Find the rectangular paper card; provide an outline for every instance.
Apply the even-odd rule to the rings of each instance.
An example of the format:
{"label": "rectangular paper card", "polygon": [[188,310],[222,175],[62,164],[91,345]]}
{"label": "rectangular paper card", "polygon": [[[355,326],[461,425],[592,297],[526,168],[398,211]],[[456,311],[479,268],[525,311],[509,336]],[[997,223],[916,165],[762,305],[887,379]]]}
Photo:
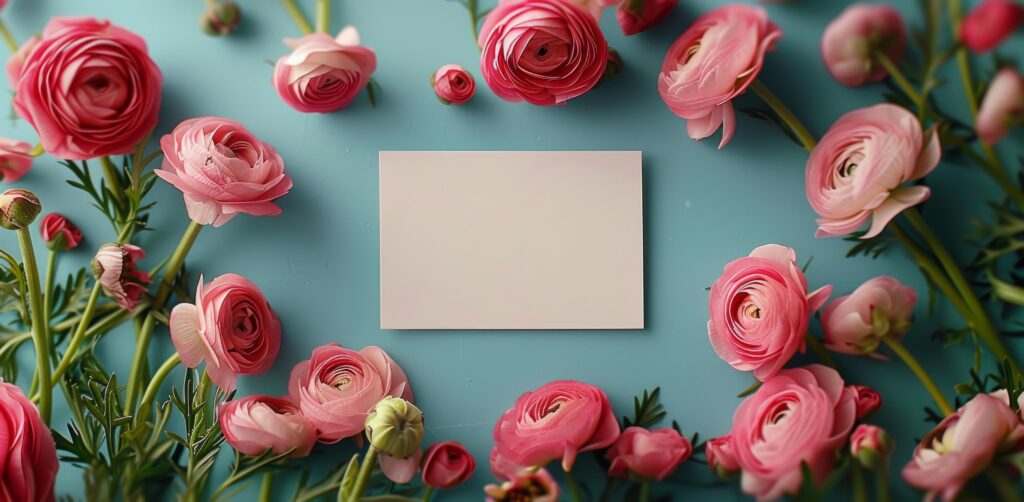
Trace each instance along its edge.
{"label": "rectangular paper card", "polygon": [[643,235],[641,151],[539,152],[408,152],[382,151],[379,158],[380,194],[380,239],[381,329],[640,329],[644,327],[643,288]]}

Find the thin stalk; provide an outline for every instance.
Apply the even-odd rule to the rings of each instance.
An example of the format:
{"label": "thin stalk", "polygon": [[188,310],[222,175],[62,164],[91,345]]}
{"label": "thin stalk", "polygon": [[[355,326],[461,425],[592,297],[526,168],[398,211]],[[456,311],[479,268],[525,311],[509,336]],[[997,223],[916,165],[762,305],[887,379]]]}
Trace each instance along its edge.
{"label": "thin stalk", "polygon": [[917,264],[931,281],[947,298],[968,322],[972,322],[973,314],[961,298],[941,268],[929,254],[919,247],[915,241],[895,222],[891,222],[888,227],[890,231],[909,253]]}
{"label": "thin stalk", "polygon": [[771,108],[799,139],[806,151],[811,151],[816,144],[815,138],[789,108],[774,94],[758,80],[754,80],[749,87]]}
{"label": "thin stalk", "polygon": [[18,51],[19,45],[16,40],[9,28],[4,21],[0,18],[0,34],[1,35],[12,54]]}
{"label": "thin stalk", "polygon": [[367,483],[376,463],[377,454],[377,450],[371,445],[366,453],[358,473],[356,480],[349,498],[349,502],[357,502],[361,500],[362,494],[366,487]]}
{"label": "thin stalk", "polygon": [[1018,207],[1024,209],[1024,194],[1007,173],[1002,164],[1000,159],[992,147],[982,143],[981,147],[984,153],[980,154],[970,147],[966,145],[962,150],[965,155],[977,164],[1002,188]]}
{"label": "thin stalk", "polygon": [[120,185],[120,178],[116,167],[108,156],[101,156],[100,160],[107,186],[113,198],[120,204],[123,200],[123,194]]}
{"label": "thin stalk", "polygon": [[919,109],[923,104],[924,100],[913,85],[902,72],[896,64],[882,51],[878,51],[873,54],[874,60],[880,64],[886,71],[896,84],[914,103]]}
{"label": "thin stalk", "polygon": [[273,477],[273,472],[265,472],[263,475],[259,495],[259,502],[271,502]]}
{"label": "thin stalk", "polygon": [[575,476],[570,470],[566,470],[564,473],[569,492],[570,497],[573,502],[581,502],[582,500],[581,492],[579,484]]}
{"label": "thin stalk", "polygon": [[[53,329],[51,325],[52,306],[53,302],[53,284],[56,272],[56,260],[59,252],[51,249],[48,255],[44,281],[43,296],[44,312],[46,320],[45,324],[47,341],[48,339],[52,344],[53,336]],[[58,379],[55,375],[54,380]]]}
{"label": "thin stalk", "polygon": [[52,397],[51,370],[49,358],[50,351],[46,325],[46,315],[44,311],[38,266],[34,252],[30,230],[26,227],[17,230],[26,275],[32,319],[32,330],[36,356],[36,369],[35,373],[38,377],[38,384],[40,393],[39,410],[41,417],[45,424],[49,425],[51,415]]}
{"label": "thin stalk", "polygon": [[[957,64],[968,105],[972,118],[977,116],[978,111],[978,101],[971,73],[967,51],[965,47],[960,46],[956,55]],[[952,34],[953,40],[959,40],[962,21],[963,11],[961,0],[948,0],[947,5],[949,13],[950,27]]]}
{"label": "thin stalk", "polygon": [[0,353],[4,353],[8,351],[13,351],[17,349],[21,344],[28,340],[32,338],[32,332],[27,332],[15,336],[6,341],[2,347],[0,347]]}
{"label": "thin stalk", "polygon": [[876,471],[876,476],[875,480],[876,486],[876,498],[877,502],[890,502],[889,477],[888,473],[889,469],[889,465],[888,462],[884,462]]}
{"label": "thin stalk", "polygon": [[985,470],[985,474],[993,486],[1000,499],[1004,502],[1022,502],[1022,497],[1020,492],[1013,482],[1009,480],[1001,470],[994,465]]}
{"label": "thin stalk", "polygon": [[651,481],[648,479],[643,479],[640,483],[640,489],[639,502],[648,502],[650,498],[650,487]]}
{"label": "thin stalk", "polygon": [[138,420],[144,421],[148,419],[151,406],[155,399],[161,385],[166,378],[180,363],[180,357],[176,352],[166,360],[158,369],[148,385],[142,398],[136,418]]}
{"label": "thin stalk", "polygon": [[428,485],[425,489],[424,492],[422,499],[422,502],[429,502],[432,496],[434,491],[434,487]]}
{"label": "thin stalk", "polygon": [[53,381],[60,381],[61,378],[76,358],[78,348],[87,336],[88,330],[94,314],[96,305],[99,297],[102,292],[102,287],[98,281],[94,285],[81,318],[75,331],[70,340],[66,350],[55,370],[53,377]]}
{"label": "thin stalk", "polygon": [[807,344],[819,359],[821,363],[834,369],[837,369],[837,365],[834,359],[819,340],[809,332],[808,332],[805,337]]}
{"label": "thin stalk", "polygon": [[868,502],[867,489],[865,482],[865,476],[864,467],[860,465],[858,461],[854,460],[852,463],[852,478],[853,500],[856,502]]}
{"label": "thin stalk", "polygon": [[294,0],[282,0],[282,3],[289,13],[303,34],[310,34],[314,31],[308,20],[295,3]]}
{"label": "thin stalk", "polygon": [[942,394],[940,390],[928,373],[912,353],[904,346],[900,340],[889,336],[885,336],[880,339],[904,362],[920,381],[945,417],[952,414],[953,410],[949,403]]}
{"label": "thin stalk", "polygon": [[329,33],[330,31],[330,0],[317,0],[316,7],[316,32]]}

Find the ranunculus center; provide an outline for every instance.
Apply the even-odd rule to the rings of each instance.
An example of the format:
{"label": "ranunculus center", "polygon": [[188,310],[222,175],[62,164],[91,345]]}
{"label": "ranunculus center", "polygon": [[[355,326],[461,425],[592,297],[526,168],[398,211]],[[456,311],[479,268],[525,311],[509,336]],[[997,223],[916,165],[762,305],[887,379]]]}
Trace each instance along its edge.
{"label": "ranunculus center", "polygon": [[245,302],[241,302],[233,308],[234,330],[236,334],[245,337],[251,337],[259,333],[260,327],[260,320],[257,309],[251,303]]}

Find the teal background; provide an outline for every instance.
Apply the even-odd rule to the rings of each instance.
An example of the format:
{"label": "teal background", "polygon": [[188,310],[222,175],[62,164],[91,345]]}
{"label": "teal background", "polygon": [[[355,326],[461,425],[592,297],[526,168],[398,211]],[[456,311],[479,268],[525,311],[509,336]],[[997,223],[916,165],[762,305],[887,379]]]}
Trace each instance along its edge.
{"label": "teal background", "polygon": [[[285,106],[270,85],[271,62],[287,52],[280,39],[299,36],[298,30],[278,1],[242,1],[243,26],[229,38],[210,38],[197,29],[201,1],[15,0],[2,15],[20,40],[41,29],[51,15],[103,16],[144,36],[166,80],[159,135],[189,116],[220,115],[237,119],[280,151],[296,186],[280,203],[285,213],[277,218],[239,217],[220,229],[204,229],[188,261],[189,272],[210,277],[229,272],[244,274],[261,287],[283,322],[284,340],[275,368],[264,376],[241,378],[238,394],[286,392],[288,370],[318,345],[334,341],[356,349],[375,343],[391,354],[407,372],[427,418],[427,441],[459,440],[478,457],[478,472],[464,488],[440,494],[443,500],[479,500],[481,486],[491,480],[487,465],[492,424],[519,394],[553,379],[574,378],[604,387],[620,416],[631,412],[632,395],[660,384],[667,410],[686,432],[709,437],[727,432],[739,392],[750,385],[752,376],[735,371],[716,357],[706,336],[707,288],[726,262],[772,241],[796,248],[801,261],[814,258],[807,277],[812,288],[832,283],[842,295],[876,274],[892,274],[922,292],[916,326],[906,341],[946,390],[968,376],[970,347],[943,350],[928,338],[938,325],[961,326],[950,306],[939,301],[934,318],[926,314],[924,281],[904,253],[896,249],[876,260],[843,257],[850,245],[840,239],[814,239],[814,216],[804,197],[803,171],[806,155],[770,124],[739,114],[737,135],[725,149],[717,151],[718,136],[700,144],[685,137],[684,123],[669,112],[657,94],[656,79],[666,49],[695,17],[720,3],[712,0],[684,0],[666,21],[649,32],[626,39],[609,11],[601,23],[607,38],[626,60],[623,74],[561,108],[506,103],[493,96],[479,75],[479,54],[470,34],[468,16],[458,3],[440,0],[335,1],[332,30],[353,23],[380,60],[374,78],[381,86],[376,109],[362,96],[348,109],[329,115],[301,114]],[[381,150],[640,150],[644,151],[647,327],[644,331],[383,331],[379,329],[377,152]],[[805,1],[765,7],[786,33],[768,59],[761,77],[819,135],[845,110],[881,101],[882,85],[850,90],[832,81],[821,64],[818,45],[823,28],[848,2]],[[875,419],[897,438],[894,477],[929,424],[923,421],[928,396],[901,363],[838,357],[846,380],[879,388],[887,403]],[[963,241],[994,187],[976,168],[945,162],[928,180],[935,189],[924,214],[965,261],[972,248]],[[18,185],[38,192],[46,210],[67,214],[86,231],[86,244],[61,260],[65,273],[87,263],[96,247],[115,237],[82,193],[63,183],[69,173],[45,155]],[[180,193],[158,181],[152,231],[141,236],[150,267],[171,252],[187,222]],[[478,95],[468,106],[443,106],[434,97],[428,81],[435,68],[448,63],[461,63],[478,77]],[[743,498],[734,484],[717,484],[701,464],[690,462],[657,491],[724,501]],[[127,369],[132,335],[124,330],[109,335],[100,348],[122,374]],[[951,64],[941,94],[947,108],[964,110],[961,92]],[[346,460],[350,446],[319,447],[308,463],[325,466]],[[0,135],[36,142],[30,126],[14,118],[0,121]],[[76,496],[81,486],[79,470],[63,464],[57,493]],[[151,360],[155,365],[173,351],[164,331],[158,331]],[[913,26],[921,23],[915,1],[894,2]],[[739,98],[738,108],[762,106],[753,95]],[[1021,152],[1020,141],[1001,150],[1007,160]],[[16,246],[13,234],[4,233],[0,245],[12,251]],[[914,499],[914,493],[897,479],[900,499]],[[584,472],[597,469],[591,456],[578,462]],[[239,499],[255,497],[255,485]],[[312,1],[303,1],[307,13],[312,17]],[[583,480],[599,490],[593,475]],[[31,348],[20,354],[30,364]],[[169,380],[180,385],[180,371]]]}

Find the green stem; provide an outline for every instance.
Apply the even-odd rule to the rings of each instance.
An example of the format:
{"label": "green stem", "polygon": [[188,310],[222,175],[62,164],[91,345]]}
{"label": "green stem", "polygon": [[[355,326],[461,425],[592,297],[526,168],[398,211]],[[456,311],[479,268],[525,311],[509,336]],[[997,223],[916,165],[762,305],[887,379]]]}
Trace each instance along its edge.
{"label": "green stem", "polygon": [[783,102],[758,80],[754,80],[749,87],[771,108],[799,139],[806,151],[811,151],[816,144],[815,138],[795,115]]}
{"label": "green stem", "polygon": [[316,7],[316,32],[329,33],[330,31],[330,0],[317,0]]}
{"label": "green stem", "polygon": [[8,351],[12,351],[17,350],[18,346],[19,346],[26,341],[32,338],[33,334],[29,332],[17,335],[9,339],[0,349],[0,354],[5,353]]}
{"label": "green stem", "polygon": [[9,28],[4,21],[0,18],[0,34],[1,35],[12,54],[18,51],[19,45],[11,32]]}
{"label": "green stem", "polygon": [[47,317],[47,325],[49,326],[50,320],[50,316],[52,309],[53,283],[55,278],[56,260],[58,252],[54,250],[50,250],[48,257],[45,275],[43,292],[44,298],[44,311]]}
{"label": "green stem", "polygon": [[137,423],[140,424],[149,418],[149,412],[161,385],[168,375],[177,367],[180,362],[180,357],[176,352],[166,360],[158,369],[150,381],[142,398],[136,417]]}
{"label": "green stem", "polygon": [[479,24],[480,18],[478,2],[477,0],[468,0],[465,4],[470,16],[471,22],[471,28],[474,44],[479,44]]}
{"label": "green stem", "polygon": [[933,400],[945,417],[954,413],[952,408],[930,376],[913,354],[897,339],[886,335],[882,340],[910,369],[920,381],[931,396]]}
{"label": "green stem", "polygon": [[434,491],[434,487],[428,485],[425,489],[422,499],[422,502],[429,502]]}
{"label": "green stem", "polygon": [[43,302],[38,269],[29,228],[25,227],[17,230],[26,275],[32,319],[32,330],[36,356],[36,369],[35,373],[38,377],[40,395],[39,406],[39,412],[45,424],[49,425],[51,414],[52,388],[51,381],[51,370],[49,358],[50,351],[46,325],[46,315],[43,309]]}
{"label": "green stem", "polygon": [[865,483],[865,476],[864,467],[861,466],[858,461],[854,460],[852,463],[852,478],[853,500],[856,502],[868,502],[867,489]]}
{"label": "green stem", "polygon": [[376,464],[377,450],[371,445],[366,453],[358,473],[356,480],[349,498],[349,502],[356,502],[360,501],[370,476]]}
{"label": "green stem", "polygon": [[573,502],[581,502],[582,498],[579,484],[575,476],[571,471],[567,470],[564,473],[570,496]]}
{"label": "green stem", "polygon": [[812,334],[808,332],[805,337],[807,344],[823,364],[834,369],[837,369],[837,365],[834,359],[819,340]]}
{"label": "green stem", "polygon": [[1020,492],[1014,484],[1005,475],[997,466],[994,465],[985,470],[985,474],[993,486],[1000,499],[1004,502],[1021,502],[1022,498]]}
{"label": "green stem", "polygon": [[107,186],[113,198],[119,203],[123,201],[123,194],[119,175],[115,166],[109,157],[110,156],[101,156],[100,160]]}
{"label": "green stem", "polygon": [[262,479],[261,486],[259,494],[259,502],[271,502],[273,477],[273,472],[265,472]]}
{"label": "green stem", "polygon": [[54,373],[53,378],[55,382],[59,381],[75,359],[80,345],[87,337],[88,329],[92,320],[97,302],[102,290],[101,284],[97,281],[94,285],[81,318],[75,331],[71,337],[68,345]]}
{"label": "green stem", "polygon": [[884,462],[876,471],[876,502],[890,502],[889,477],[889,466],[888,462]]}
{"label": "green stem", "polygon": [[1013,181],[1007,173],[1001,160],[992,146],[979,141],[982,150],[989,161],[981,164],[986,171],[1008,195],[1020,209],[1024,210],[1024,194]]}
{"label": "green stem", "polygon": [[285,7],[303,34],[310,34],[314,31],[308,20],[295,3],[294,0],[282,0],[282,3]]}
{"label": "green stem", "polygon": [[906,77],[895,63],[882,51],[876,51],[873,55],[874,60],[882,66],[897,85],[919,109],[922,105],[923,99],[914,86]]}
{"label": "green stem", "polygon": [[651,481],[648,479],[643,479],[640,483],[640,487],[639,502],[648,502],[650,498],[650,487]]}
{"label": "green stem", "polygon": [[[968,105],[972,118],[977,116],[978,111],[978,102],[976,93],[971,74],[967,50],[964,46],[960,46],[956,55],[957,64]],[[961,0],[948,0],[947,4],[949,13],[951,31],[954,40],[959,40],[962,21],[963,10]]]}
{"label": "green stem", "polygon": [[973,315],[961,298],[945,274],[931,256],[918,246],[916,242],[895,222],[891,222],[887,227],[894,236],[905,248],[930,281],[938,288],[964,317],[973,319]]}

